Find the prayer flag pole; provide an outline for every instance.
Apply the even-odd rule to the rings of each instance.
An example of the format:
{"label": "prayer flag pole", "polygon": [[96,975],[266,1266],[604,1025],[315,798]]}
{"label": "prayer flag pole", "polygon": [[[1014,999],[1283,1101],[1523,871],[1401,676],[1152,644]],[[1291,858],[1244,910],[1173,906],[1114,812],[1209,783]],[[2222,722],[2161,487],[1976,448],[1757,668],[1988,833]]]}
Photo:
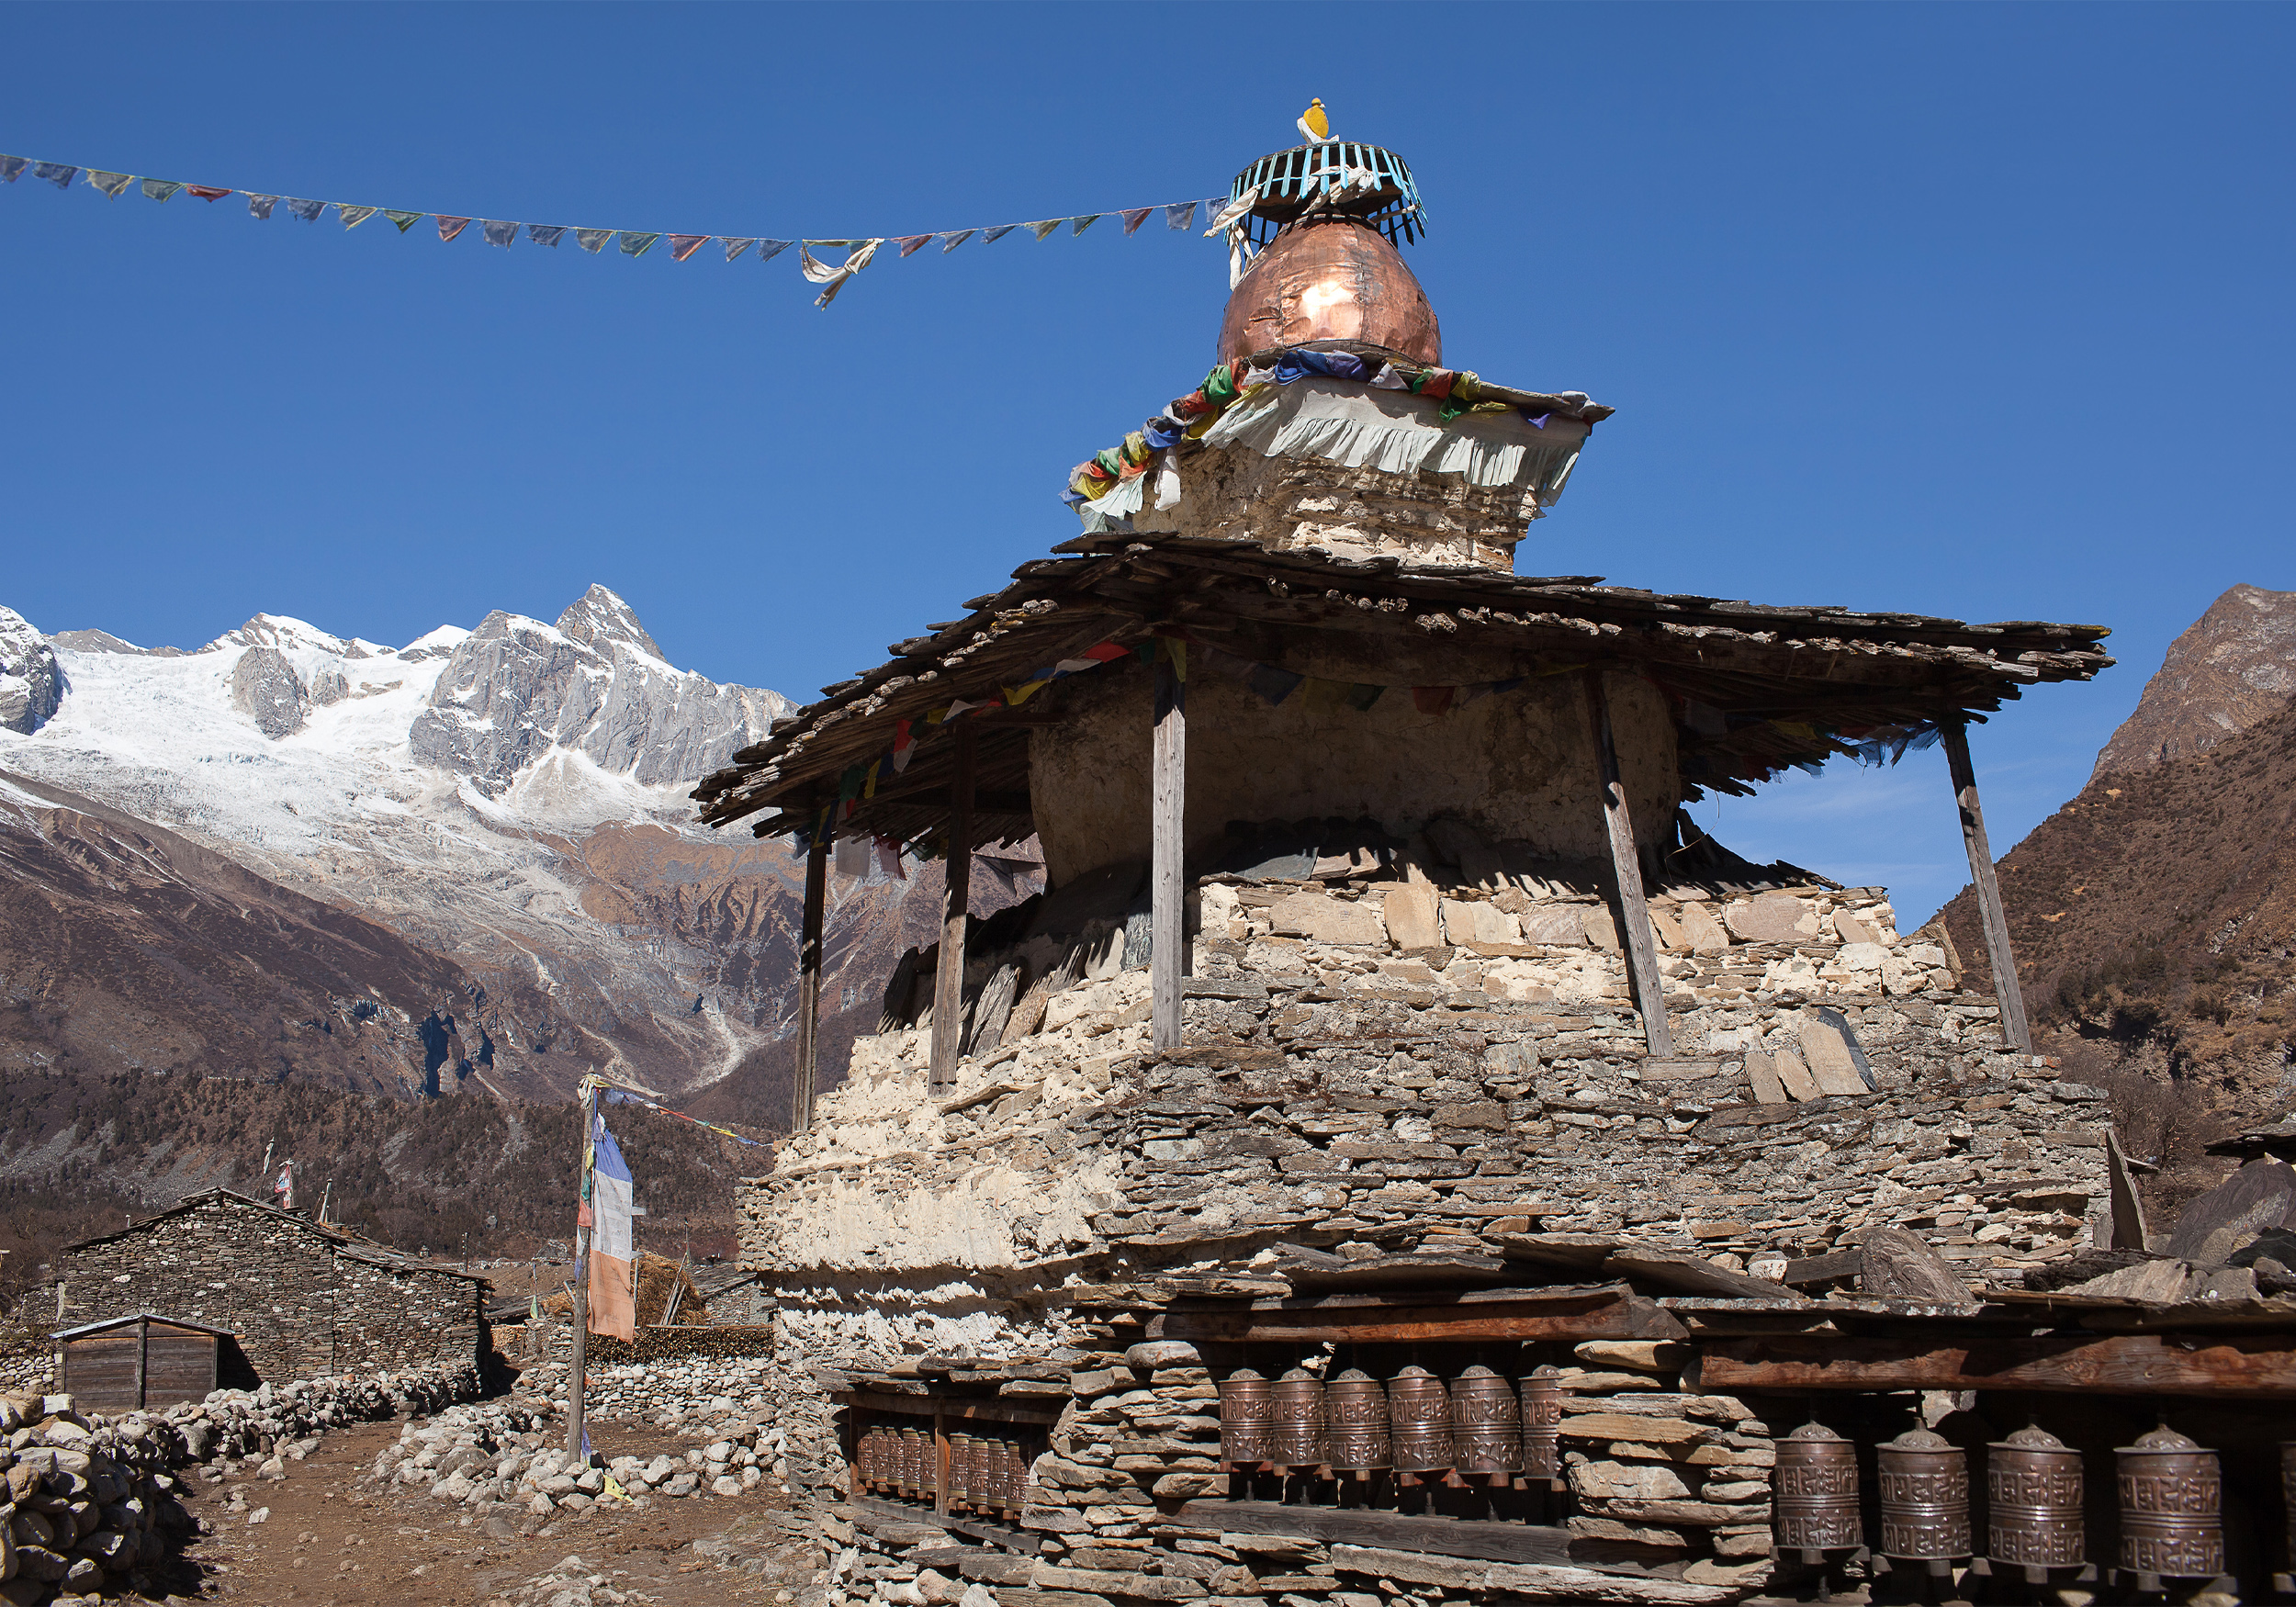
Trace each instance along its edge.
{"label": "prayer flag pole", "polygon": [[[575,1257],[572,1293],[573,1329],[568,1379],[567,1455],[581,1460],[586,1437],[584,1407],[586,1340],[588,1318],[587,1278],[591,1230],[583,1224],[579,1212],[575,1232]],[[592,1186],[591,1170],[593,1155],[591,1141],[600,1088],[595,1082],[586,1080],[582,1091],[580,1144],[580,1197],[583,1209],[589,1208]]]}

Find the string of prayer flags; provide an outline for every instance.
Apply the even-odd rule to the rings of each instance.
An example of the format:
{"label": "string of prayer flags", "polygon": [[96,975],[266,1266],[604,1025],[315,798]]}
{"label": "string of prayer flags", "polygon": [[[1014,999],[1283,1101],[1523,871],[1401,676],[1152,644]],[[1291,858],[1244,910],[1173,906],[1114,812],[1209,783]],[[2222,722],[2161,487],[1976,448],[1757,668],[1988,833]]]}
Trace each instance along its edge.
{"label": "string of prayer flags", "polygon": [[[67,190],[84,174],[90,185],[115,200],[133,185],[149,199],[163,203],[184,191],[210,202],[235,194],[246,195],[251,217],[267,220],[283,202],[289,214],[312,223],[331,206],[348,230],[380,212],[403,236],[424,216],[435,218],[442,243],[455,241],[476,220],[486,243],[508,249],[523,228],[532,243],[556,247],[569,231],[586,253],[598,255],[609,242],[618,242],[620,253],[634,258],[646,255],[664,232],[535,224],[453,214],[420,212],[232,189],[0,154],[0,182],[13,183],[27,172]],[[1120,217],[1125,237],[1132,236],[1151,215],[1161,210],[1170,230],[1192,229],[1199,207],[1222,229],[1254,197],[1232,202],[1220,197],[1050,218],[1021,223],[879,237],[805,240],[801,245],[801,269],[807,280],[824,287],[816,305],[827,308],[846,282],[868,264],[877,247],[892,240],[904,259],[938,242],[943,255],[977,236],[985,245],[1018,229],[1025,229],[1040,242],[1067,225],[1070,238],[1080,236],[1102,217]],[[799,241],[679,232],[667,234],[671,259],[686,263],[714,238],[722,242],[728,264],[755,248],[758,262],[768,262]],[[849,253],[842,264],[826,264],[813,253],[841,250]]]}

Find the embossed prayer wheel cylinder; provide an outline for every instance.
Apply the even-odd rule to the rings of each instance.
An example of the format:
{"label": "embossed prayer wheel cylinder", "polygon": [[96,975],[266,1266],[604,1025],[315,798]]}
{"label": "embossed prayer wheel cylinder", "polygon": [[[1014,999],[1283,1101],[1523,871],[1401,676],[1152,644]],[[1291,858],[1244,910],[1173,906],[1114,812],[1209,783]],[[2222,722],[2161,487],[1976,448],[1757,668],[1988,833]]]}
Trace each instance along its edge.
{"label": "embossed prayer wheel cylinder", "polygon": [[1951,1559],[1973,1555],[1966,1454],[1941,1436],[1927,1429],[1912,1429],[1876,1448],[1883,1556],[1906,1560]]}
{"label": "embossed prayer wheel cylinder", "polygon": [[1489,1369],[1479,1365],[1468,1367],[1450,1388],[1456,1468],[1462,1473],[1480,1474],[1514,1473],[1522,1468],[1524,1449],[1520,1409],[1513,1385]]}
{"label": "embossed prayer wheel cylinder", "polygon": [[1326,1461],[1329,1466],[1344,1471],[1367,1472],[1387,1467],[1390,1460],[1390,1437],[1386,1394],[1379,1383],[1358,1369],[1348,1369],[1328,1384],[1325,1392],[1326,1429]]}
{"label": "embossed prayer wheel cylinder", "polygon": [[1521,1425],[1523,1440],[1522,1471],[1528,1478],[1554,1479],[1562,1477],[1559,1448],[1562,1388],[1559,1368],[1544,1365],[1521,1380]]}
{"label": "embossed prayer wheel cylinder", "polygon": [[2027,1427],[1987,1447],[1988,1533],[1987,1556],[1998,1563],[2054,1568],[2080,1566],[2085,1561],[2084,1485],[2081,1454],[2039,1427]]}
{"label": "embossed prayer wheel cylinder", "polygon": [[1325,1461],[1326,1395],[1323,1381],[1303,1369],[1295,1367],[1273,1385],[1274,1423],[1269,1460],[1284,1467],[1319,1467]]}
{"label": "embossed prayer wheel cylinder", "polygon": [[855,1462],[858,1474],[863,1483],[872,1484],[880,1481],[881,1441],[882,1431],[874,1426],[861,1431],[855,1445]]}
{"label": "embossed prayer wheel cylinder", "polygon": [[974,1435],[961,1433],[951,1436],[951,1464],[950,1494],[952,1500],[970,1501],[980,1498],[980,1444]]}
{"label": "embossed prayer wheel cylinder", "polygon": [[2284,1561],[2290,1572],[2296,1572],[2296,1442],[2285,1442],[2280,1446],[2280,1463],[2286,1531],[2287,1552]]}
{"label": "embossed prayer wheel cylinder", "polygon": [[1273,1385],[1252,1368],[1239,1368],[1219,1385],[1221,1414],[1221,1461],[1231,1464],[1257,1464],[1272,1460],[1275,1417]]}
{"label": "embossed prayer wheel cylinder", "polygon": [[1806,1422],[1776,1444],[1773,1489],[1776,1543],[1781,1549],[1851,1549],[1863,1544],[1859,1502],[1859,1476],[1854,1445],[1820,1423]]}
{"label": "embossed prayer wheel cylinder", "polygon": [[902,1485],[912,1494],[924,1494],[932,1492],[935,1482],[934,1474],[936,1470],[931,1465],[935,1448],[930,1433],[912,1428],[902,1431],[902,1443],[904,1453]]}
{"label": "embossed prayer wheel cylinder", "polygon": [[990,1451],[992,1464],[991,1485],[993,1504],[1008,1509],[1018,1509],[1022,1503],[1022,1489],[1027,1478],[1026,1463],[1017,1444],[1009,1441],[991,1441]]}
{"label": "embossed prayer wheel cylinder", "polygon": [[2223,1574],[2225,1552],[2222,1522],[2222,1483],[2217,1454],[2163,1426],[2140,1437],[2133,1445],[2116,1449],[2121,1519],[2121,1568],[2129,1572],[2179,1578],[2213,1577]]}
{"label": "embossed prayer wheel cylinder", "polygon": [[1446,1469],[1454,1467],[1455,1452],[1449,1399],[1442,1380],[1414,1365],[1406,1367],[1388,1384],[1391,1465],[1399,1472],[1422,1472]]}

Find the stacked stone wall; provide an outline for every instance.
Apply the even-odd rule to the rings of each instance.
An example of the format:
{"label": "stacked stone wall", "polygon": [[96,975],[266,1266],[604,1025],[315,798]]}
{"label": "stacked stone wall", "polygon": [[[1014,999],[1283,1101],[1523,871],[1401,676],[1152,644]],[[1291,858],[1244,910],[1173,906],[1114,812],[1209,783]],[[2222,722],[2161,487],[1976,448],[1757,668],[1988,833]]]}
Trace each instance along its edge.
{"label": "stacked stone wall", "polygon": [[[366,1260],[304,1221],[262,1207],[221,1197],[161,1216],[125,1233],[61,1253],[56,1282],[63,1291],[62,1328],[147,1311],[231,1331],[259,1378],[282,1380],[349,1371],[477,1363],[483,1341],[478,1283],[445,1272]],[[54,1295],[42,1291],[30,1299],[52,1303]]]}

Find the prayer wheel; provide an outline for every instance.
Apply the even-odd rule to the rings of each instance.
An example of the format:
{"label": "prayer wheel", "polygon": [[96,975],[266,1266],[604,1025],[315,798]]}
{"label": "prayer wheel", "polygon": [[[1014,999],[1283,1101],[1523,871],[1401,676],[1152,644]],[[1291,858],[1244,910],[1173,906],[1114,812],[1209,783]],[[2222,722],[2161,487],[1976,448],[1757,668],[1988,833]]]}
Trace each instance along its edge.
{"label": "prayer wheel", "polygon": [[915,1427],[899,1430],[900,1456],[898,1480],[903,1493],[913,1496],[922,1493],[928,1483],[925,1474],[924,1437]]}
{"label": "prayer wheel", "polygon": [[1513,1385],[1486,1367],[1479,1365],[1469,1367],[1454,1383],[1451,1394],[1453,1430],[1458,1471],[1472,1474],[1511,1474],[1522,1468],[1524,1450],[1521,1414]]}
{"label": "prayer wheel", "polygon": [[1326,1394],[1322,1380],[1301,1368],[1293,1368],[1272,1387],[1274,1419],[1269,1460],[1280,1466],[1297,1468],[1321,1467],[1325,1460]]}
{"label": "prayer wheel", "polygon": [[971,1501],[982,1499],[979,1480],[981,1443],[972,1434],[959,1433],[950,1436],[951,1462],[950,1496],[952,1500]]}
{"label": "prayer wheel", "polygon": [[1390,1457],[1390,1439],[1386,1395],[1380,1384],[1358,1369],[1350,1369],[1338,1376],[1325,1388],[1327,1465],[1338,1469],[1361,1473],[1388,1467]]}
{"label": "prayer wheel", "polygon": [[1562,1388],[1559,1368],[1542,1365],[1521,1381],[1521,1422],[1523,1440],[1522,1471],[1527,1478],[1554,1479],[1561,1477],[1559,1446]]}
{"label": "prayer wheel", "polygon": [[2280,1446],[2280,1461],[2287,1544],[2286,1565],[2291,1572],[2296,1572],[2296,1442],[2285,1442]]}
{"label": "prayer wheel", "polygon": [[1029,1461],[1016,1443],[1007,1440],[997,1442],[996,1499],[998,1504],[1009,1511],[1018,1511],[1022,1506],[1029,1476]]}
{"label": "prayer wheel", "polygon": [[2085,1561],[2084,1484],[2081,1454],[2037,1426],[2020,1430],[1987,1447],[1988,1556],[1997,1563],[2051,1568],[2078,1566]]}
{"label": "prayer wheel", "polygon": [[861,1431],[855,1448],[855,1459],[858,1475],[864,1485],[873,1485],[882,1481],[883,1431],[880,1427],[872,1426]]}
{"label": "prayer wheel", "polygon": [[1777,1545],[1780,1548],[1814,1550],[1852,1548],[1863,1545],[1859,1500],[1859,1478],[1855,1446],[1824,1425],[1813,1422],[1797,1428],[1776,1444],[1773,1491]]}
{"label": "prayer wheel", "polygon": [[1877,1447],[1877,1462],[1883,1556],[1904,1560],[1951,1559],[1973,1555],[1967,1463],[1964,1451],[1928,1429],[1912,1429]]}
{"label": "prayer wheel", "polygon": [[2122,1532],[2121,1566],[2127,1572],[2179,1578],[2215,1577],[2224,1572],[2221,1472],[2215,1453],[2163,1426],[2140,1437],[2133,1445],[2116,1450]]}
{"label": "prayer wheel", "polygon": [[1449,1400],[1443,1382],[1419,1366],[1407,1366],[1388,1383],[1392,1467],[1400,1472],[1425,1472],[1451,1468],[1455,1455]]}
{"label": "prayer wheel", "polygon": [[1220,1384],[1221,1461],[1231,1465],[1265,1463],[1272,1459],[1275,1405],[1272,1385],[1253,1369],[1239,1368]]}

